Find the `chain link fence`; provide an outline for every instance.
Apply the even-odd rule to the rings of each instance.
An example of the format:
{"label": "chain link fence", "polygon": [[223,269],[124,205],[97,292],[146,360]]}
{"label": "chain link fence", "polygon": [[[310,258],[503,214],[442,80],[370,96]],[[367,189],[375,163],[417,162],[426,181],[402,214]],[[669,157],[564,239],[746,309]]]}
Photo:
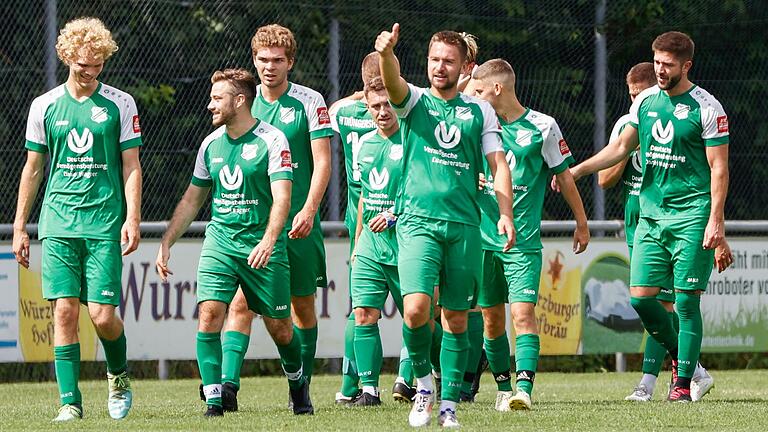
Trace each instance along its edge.
{"label": "chain link fence", "polygon": [[[426,85],[425,59],[428,40],[433,32],[446,28],[469,32],[479,37],[479,62],[497,57],[508,59],[518,74],[518,95],[525,105],[556,117],[578,161],[594,153],[595,89],[606,85],[606,136],[614,120],[630,107],[623,76],[634,63],[651,60],[650,44],[657,34],[673,29],[689,32],[698,46],[691,78],[718,97],[732,118],[731,183],[726,215],[730,219],[766,219],[768,192],[758,181],[768,177],[768,166],[756,162],[765,160],[768,123],[761,120],[768,100],[768,49],[758,35],[768,23],[768,5],[761,1],[607,1],[604,21],[598,13],[601,2],[584,0],[394,1],[382,5],[358,0],[303,3],[291,1],[73,0],[7,0],[0,5],[0,84],[4,90],[0,112],[0,224],[13,222],[20,173],[26,156],[23,144],[28,107],[34,97],[46,91],[46,10],[55,9],[55,33],[70,19],[81,16],[99,16],[112,31],[121,48],[106,65],[101,80],[131,93],[138,103],[145,143],[141,157],[144,172],[143,219],[149,221],[167,220],[187,185],[200,141],[213,129],[206,108],[212,70],[234,66],[251,67],[249,40],[257,27],[276,21],[294,30],[299,48],[291,79],[322,92],[328,104],[362,87],[359,74],[361,58],[372,50],[376,35],[396,21],[401,22],[401,41],[396,49],[406,78],[417,85]],[[346,206],[346,183],[342,151],[335,145],[333,178],[321,215],[324,220],[341,220]],[[571,219],[570,211],[561,198],[552,194],[546,198],[545,219]],[[620,220],[623,212],[619,189],[606,192],[605,217]],[[596,218],[593,182],[583,179],[579,184],[589,216]],[[598,39],[607,40],[607,64],[596,66]],[[67,70],[56,58],[55,82],[65,81]],[[38,197],[30,222],[36,222],[43,194]],[[202,221],[209,217],[207,205],[198,217]],[[598,81],[601,69],[607,77]]]}

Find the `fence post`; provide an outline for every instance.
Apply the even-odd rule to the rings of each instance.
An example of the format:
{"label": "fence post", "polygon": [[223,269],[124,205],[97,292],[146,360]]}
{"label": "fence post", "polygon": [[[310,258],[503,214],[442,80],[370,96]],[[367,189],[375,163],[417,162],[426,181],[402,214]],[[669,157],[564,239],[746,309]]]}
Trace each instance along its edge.
{"label": "fence post", "polygon": [[161,380],[167,380],[168,378],[168,360],[163,358],[159,359],[158,360],[158,379]]}
{"label": "fence post", "polygon": [[44,12],[45,16],[46,35],[45,58],[45,65],[46,91],[52,89],[56,86],[56,70],[58,62],[55,46],[57,41],[57,0],[46,0]]}
{"label": "fence post", "polygon": [[[331,175],[328,188],[328,215],[327,220],[337,221],[340,220],[340,186],[341,152],[338,136],[334,134],[331,139]],[[339,51],[340,47],[339,22],[335,17],[330,20],[329,26],[330,42],[329,40],[328,61],[327,70],[331,88],[328,99],[329,103],[335,102],[340,96],[339,73],[339,67],[340,58]]]}
{"label": "fence post", "polygon": [[[594,113],[595,119],[593,148],[595,153],[599,152],[605,145],[606,117],[607,71],[607,48],[604,30],[606,10],[606,0],[599,0],[596,5],[595,18],[595,53],[594,100]],[[596,176],[592,176],[594,201],[593,206],[593,220],[605,220],[605,200],[603,190],[599,187]],[[602,233],[594,233],[598,236],[602,236]]]}

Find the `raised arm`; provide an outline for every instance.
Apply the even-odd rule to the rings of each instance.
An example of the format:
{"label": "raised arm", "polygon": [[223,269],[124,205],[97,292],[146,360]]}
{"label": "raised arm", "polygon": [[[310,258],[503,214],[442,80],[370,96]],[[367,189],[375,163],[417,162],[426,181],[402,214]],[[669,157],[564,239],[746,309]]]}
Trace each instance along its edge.
{"label": "raised arm", "polygon": [[375,44],[375,49],[380,53],[380,70],[383,82],[387,90],[390,101],[396,105],[401,105],[408,95],[408,85],[404,78],[401,77],[399,63],[393,51],[399,36],[399,24],[395,23],[392,28],[392,32],[384,31],[377,37]]}
{"label": "raised arm", "polygon": [[16,214],[13,226],[13,238],[12,249],[18,263],[27,269],[29,266],[29,249],[30,245],[29,236],[26,228],[26,224],[40,186],[43,176],[44,165],[46,154],[34,151],[27,151],[27,159],[22,171],[20,180]]}

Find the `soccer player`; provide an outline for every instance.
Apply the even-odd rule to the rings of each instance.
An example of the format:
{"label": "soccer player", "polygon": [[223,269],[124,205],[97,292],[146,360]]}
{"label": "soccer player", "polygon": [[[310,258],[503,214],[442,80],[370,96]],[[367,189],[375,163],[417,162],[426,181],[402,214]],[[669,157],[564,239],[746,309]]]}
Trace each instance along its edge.
{"label": "soccer player", "polygon": [[[485,351],[498,388],[495,407],[497,411],[530,410],[532,404],[531,397],[539,357],[540,343],[534,310],[537,302],[542,263],[542,244],[540,238],[540,230],[545,193],[550,175],[554,173],[562,194],[574,214],[576,226],[573,238],[573,251],[578,254],[585,250],[590,238],[586,216],[580,195],[568,167],[573,161],[572,155],[554,118],[523,106],[518,100],[515,90],[516,75],[510,64],[503,59],[492,59],[477,68],[467,90],[492,105],[501,123],[502,139],[514,185],[514,223],[517,230],[517,242],[509,252],[503,252],[505,239],[497,234],[494,221],[498,219],[498,204],[493,192],[493,177],[486,171],[481,203],[482,215],[481,231],[483,235],[483,283],[477,301],[483,310]],[[516,392],[512,392],[509,342],[506,331],[505,303],[509,303],[515,331]]]}
{"label": "soccer player", "polygon": [[[349,232],[351,256],[355,243],[355,230],[357,218],[357,209],[360,193],[360,173],[357,163],[360,147],[360,137],[375,129],[375,124],[366,106],[363,91],[358,91],[347,97],[334,102],[329,109],[332,129],[339,134],[344,152],[348,195],[345,219],[345,224]],[[354,329],[355,317],[354,313],[350,313],[345,327],[342,387],[335,397],[336,403],[352,403],[361,392],[358,386],[359,380],[354,352]],[[363,60],[361,77],[364,85],[379,74],[378,60],[379,56],[377,52],[369,53]],[[351,276],[352,268],[350,263],[349,271],[350,293],[351,300]]]}
{"label": "soccer player", "polygon": [[222,416],[222,357],[221,332],[228,306],[240,287],[249,308],[262,315],[267,330],[276,344],[288,381],[294,414],[313,414],[307,379],[303,374],[300,342],[294,333],[290,313],[289,271],[284,227],[291,204],[292,175],[291,154],[285,135],[267,123],[253,118],[251,108],[256,92],[256,81],[251,73],[243,69],[227,69],[214,72],[208,108],[212,113],[212,124],[218,128],[203,140],[198,153],[191,182],[175,211],[162,240],[156,263],[158,273],[164,282],[172,272],[169,268],[170,248],[191,224],[212,189],[212,218],[206,229],[206,236],[198,265],[197,296],[199,307],[199,323],[197,337],[197,357],[207,408],[205,416]]}
{"label": "soccer player", "polygon": [[[633,240],[640,214],[639,195],[642,178],[642,171],[640,163],[640,155],[637,150],[633,150],[628,157],[612,167],[602,170],[598,174],[598,183],[603,188],[610,188],[621,182],[623,186],[622,194],[625,205],[625,235],[631,260],[633,248]],[[650,336],[646,341],[643,358],[643,375],[640,382],[625,400],[642,402],[651,401],[657,378],[661,370],[667,350]],[[626,79],[630,97],[632,101],[644,90],[657,84],[653,63],[645,62],[633,66],[627,74]],[[696,368],[691,383],[691,399],[697,401],[715,385],[713,379],[699,363]],[[676,330],[679,328],[678,318],[674,308],[675,297],[672,278],[668,278],[660,286],[660,292],[656,297],[668,313]],[[626,114],[617,121],[612,130],[609,141],[614,141],[630,121],[630,115]],[[716,254],[716,259],[722,254]]]}
{"label": "soccer player", "polygon": [[[720,103],[708,92],[690,81],[688,77],[694,53],[694,43],[688,35],[674,31],[659,35],[652,44],[657,85],[640,93],[632,104],[629,123],[618,137],[596,155],[571,170],[575,178],[613,166],[629,155],[639,144],[643,179],[639,191],[640,218],[635,231],[631,264],[631,301],[646,329],[671,355],[674,385],[668,397],[669,401],[692,401],[690,385],[699,356],[703,334],[700,297],[706,288],[711,271],[715,248],[721,245],[724,239],[724,206],[728,185],[728,118]],[[667,278],[672,278],[680,329],[678,337],[668,313],[656,298]]]}
{"label": "soccer player", "polygon": [[[315,308],[315,296],[317,288],[326,286],[325,252],[318,210],[330,176],[330,137],[333,133],[327,108],[323,98],[317,91],[288,81],[288,74],[294,64],[297,46],[291,30],[276,24],[258,28],[251,42],[252,57],[261,83],[251,111],[253,116],[281,130],[286,136],[290,144],[293,164],[293,184],[290,210],[286,227],[288,234],[287,254],[290,268],[291,315],[294,323],[294,330],[300,339],[304,374],[311,382],[318,332]],[[237,410],[237,394],[240,384],[240,370],[249,342],[253,313],[248,309],[244,295],[238,292],[231,304],[227,318],[222,344],[223,356],[223,394],[225,410]]]}
{"label": "soccer player", "polygon": [[119,49],[110,32],[97,18],[80,18],[67,23],[58,36],[56,47],[58,57],[69,69],[67,81],[35,99],[31,104],[26,133],[27,160],[21,176],[13,239],[13,251],[20,265],[29,267],[29,239],[26,224],[43,176],[46,154],[50,154],[50,171],[39,223],[39,237],[42,242],[41,268],[43,296],[54,303],[54,357],[61,404],[55,422],[81,419],[83,415],[82,398],[78,385],[81,352],[78,335],[78,321],[81,303],[85,304],[103,347],[107,364],[109,393],[107,406],[110,416],[119,420],[127,415],[132,405],[132,392],[127,370],[126,340],[122,321],[114,314],[121,295],[122,257],[134,251],[139,242],[142,173],[139,158],[139,148],[142,143],[138,115],[134,99],[127,93],[97,81],[105,62]]}
{"label": "soccer player", "polygon": [[358,406],[373,406],[381,404],[378,386],[382,360],[382,344],[378,324],[385,301],[390,293],[402,314],[402,301],[397,264],[398,251],[395,230],[391,226],[396,222],[392,212],[401,178],[403,151],[397,117],[389,103],[386,90],[380,77],[376,77],[365,86],[365,97],[370,115],[376,123],[376,130],[361,136],[357,164],[360,175],[361,187],[356,224],[351,285],[352,302],[355,316],[354,339],[355,356],[363,392],[354,404]]}
{"label": "soccer player", "polygon": [[473,304],[480,281],[481,264],[480,213],[477,201],[477,183],[485,154],[494,176],[500,214],[497,233],[506,237],[505,250],[514,244],[515,234],[512,219],[511,184],[501,145],[499,125],[489,103],[458,93],[457,84],[467,53],[467,46],[460,34],[450,31],[438,32],[431,37],[427,59],[427,73],[431,88],[419,88],[409,84],[400,76],[400,69],[393,51],[399,36],[399,24],[394,24],[391,31],[383,31],[374,44],[381,57],[380,68],[390,101],[400,118],[404,151],[403,177],[396,200],[398,256],[398,268],[404,300],[403,338],[412,362],[418,390],[409,418],[409,424],[414,427],[429,424],[434,400],[434,385],[430,371],[431,329],[429,323],[434,281],[440,276],[439,300],[442,307],[443,336],[440,357],[442,377],[442,398],[438,423],[444,427],[457,427],[456,406],[467,359],[467,311]]}

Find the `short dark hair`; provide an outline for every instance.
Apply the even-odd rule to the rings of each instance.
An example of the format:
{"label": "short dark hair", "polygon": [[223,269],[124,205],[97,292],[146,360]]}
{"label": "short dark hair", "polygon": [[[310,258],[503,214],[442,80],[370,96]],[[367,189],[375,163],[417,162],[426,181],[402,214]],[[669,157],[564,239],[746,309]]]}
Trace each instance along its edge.
{"label": "short dark hair", "polygon": [[684,33],[676,31],[671,31],[659,35],[654,41],[652,45],[652,50],[655,52],[667,52],[671,53],[680,60],[687,61],[693,59],[695,45],[690,36]]}
{"label": "short dark hair", "polygon": [[626,76],[626,80],[627,84],[636,84],[647,85],[646,88],[655,85],[657,82],[653,63],[647,62],[642,62],[633,66],[628,72]]}
{"label": "short dark hair", "polygon": [[252,73],[245,69],[241,68],[232,68],[228,69],[220,70],[215,71],[211,77],[211,84],[222,81],[228,81],[235,91],[235,94],[243,94],[245,97],[247,106],[252,106],[253,101],[257,93],[257,83]]}
{"label": "short dark hair", "polygon": [[462,35],[454,31],[446,30],[435,33],[430,39],[429,48],[436,42],[440,42],[457,47],[459,50],[462,61],[467,59],[469,49],[467,43]]}

